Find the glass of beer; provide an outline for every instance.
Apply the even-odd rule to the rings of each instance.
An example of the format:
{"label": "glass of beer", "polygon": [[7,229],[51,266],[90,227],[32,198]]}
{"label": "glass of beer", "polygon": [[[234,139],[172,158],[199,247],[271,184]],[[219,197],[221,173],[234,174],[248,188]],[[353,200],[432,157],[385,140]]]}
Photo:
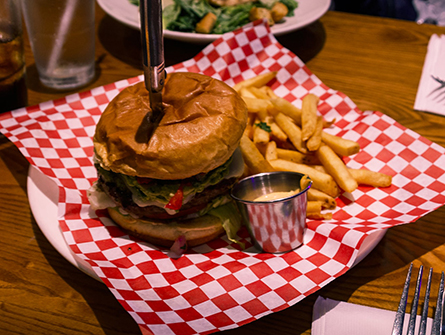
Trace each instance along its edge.
{"label": "glass of beer", "polygon": [[22,8],[31,46],[40,80],[46,86],[54,89],[67,90],[74,89],[88,84],[94,77],[95,71],[95,0],[22,0]]}
{"label": "glass of beer", "polygon": [[26,106],[27,102],[26,71],[24,55],[22,26],[21,23],[21,17],[20,4],[19,0],[0,0],[0,93],[0,112],[10,111],[17,108]]}

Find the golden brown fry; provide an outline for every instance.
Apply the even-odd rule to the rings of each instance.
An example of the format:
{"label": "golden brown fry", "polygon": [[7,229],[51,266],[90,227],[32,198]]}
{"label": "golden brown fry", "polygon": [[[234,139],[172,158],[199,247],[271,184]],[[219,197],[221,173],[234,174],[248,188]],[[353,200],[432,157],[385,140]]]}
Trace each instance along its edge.
{"label": "golden brown fry", "polygon": [[307,201],[307,213],[320,213],[322,209],[322,202],[320,201]]}
{"label": "golden brown fry", "polygon": [[245,80],[238,83],[233,86],[234,89],[239,92],[243,87],[257,87],[257,88],[261,87],[265,85],[277,76],[277,71],[273,71],[271,72],[267,72],[256,76]]}
{"label": "golden brown fry", "polygon": [[315,130],[317,122],[317,109],[319,98],[315,95],[310,93],[303,98],[302,103],[302,114],[301,119],[302,135],[302,139],[305,141],[311,137]]}
{"label": "golden brown fry", "polygon": [[323,121],[322,117],[318,116],[320,117],[317,117],[317,120],[314,132],[310,138],[308,140],[306,144],[308,150],[311,151],[316,151],[319,147],[321,144],[322,139]]}
{"label": "golden brown fry", "polygon": [[308,166],[303,164],[295,163],[281,159],[275,160],[269,162],[276,171],[291,171],[300,173],[305,174],[309,176],[313,183],[313,187],[320,190],[333,197],[336,197],[338,194],[338,187],[333,178],[329,175],[318,171]]}
{"label": "golden brown fry", "polygon": [[278,98],[278,97],[272,89],[272,88],[268,86],[264,86],[259,89],[261,90],[265,93],[266,93],[269,98],[272,99]]}
{"label": "golden brown fry", "polygon": [[244,161],[248,168],[249,168],[249,172],[253,174],[265,172],[270,172],[275,170],[268,161],[266,161],[264,157],[255,145],[247,136],[243,135],[240,141],[240,147]]}
{"label": "golden brown fry", "polygon": [[376,187],[389,187],[392,183],[392,176],[385,174],[364,169],[349,169],[349,171],[352,176],[357,182],[358,184],[362,184],[371,186]]}
{"label": "golden brown fry", "polygon": [[287,141],[288,137],[284,131],[274,122],[270,122],[269,125],[271,129],[271,136],[282,142],[283,142]]}
{"label": "golden brown fry", "polygon": [[247,97],[243,97],[244,102],[245,102],[248,109],[248,112],[253,113],[257,113],[261,111],[267,112],[267,111],[272,105],[272,104],[269,100],[263,99],[253,98]]}
{"label": "golden brown fry", "polygon": [[254,125],[253,142],[256,144],[266,144],[269,142],[270,138],[270,133],[259,126],[260,122],[259,120],[257,121],[256,121]]}
{"label": "golden brown fry", "polygon": [[304,142],[301,137],[301,129],[295,124],[285,115],[282,113],[278,113],[275,117],[275,121],[281,129],[285,132],[296,149],[302,153],[306,153],[307,149]]}
{"label": "golden brown fry", "polygon": [[311,154],[312,155],[306,155],[299,152],[295,150],[284,149],[282,148],[277,148],[277,150],[278,158],[290,161],[296,163],[304,164],[309,165],[314,165],[321,164],[316,156]]}
{"label": "golden brown fry", "polygon": [[322,203],[322,207],[328,209],[335,209],[336,207],[336,202],[334,198],[325,193],[314,188],[310,188],[308,191],[308,200],[311,201],[321,201]]}
{"label": "golden brown fry", "polygon": [[347,192],[353,192],[358,186],[356,180],[352,177],[343,161],[339,158],[335,152],[328,146],[323,144],[316,152],[318,158],[330,176],[332,176],[337,183],[340,188]]}
{"label": "golden brown fry", "polygon": [[330,212],[326,212],[328,213],[307,213],[306,217],[309,219],[316,220],[331,220],[332,218],[332,213]]}
{"label": "golden brown fry", "polygon": [[327,144],[334,152],[341,156],[349,156],[357,153],[360,151],[360,147],[358,143],[354,141],[350,140],[337,136],[329,134],[323,131],[322,134],[322,138],[323,142]]}
{"label": "golden brown fry", "polygon": [[273,108],[269,110],[274,116],[280,112],[294,120],[297,125],[301,125],[301,122],[302,110],[298,108],[288,101],[283,98],[277,98],[273,99],[270,99],[271,103],[273,104]]}
{"label": "golden brown fry", "polygon": [[258,98],[248,89],[250,88],[244,87],[240,89],[239,93],[242,98],[251,98],[253,99]]}
{"label": "golden brown fry", "polygon": [[[259,88],[255,87],[249,87],[248,89],[256,98],[261,99],[270,99],[270,97],[263,91]],[[266,87],[268,86],[264,86],[262,87]]]}
{"label": "golden brown fry", "polygon": [[333,120],[329,121],[323,119],[323,128],[327,128],[331,126],[331,125],[335,123],[336,119],[334,118]]}
{"label": "golden brown fry", "polygon": [[267,143],[267,144],[265,152],[265,159],[269,161],[273,160],[278,159],[278,157],[276,149],[277,149],[276,142],[272,141],[271,141]]}

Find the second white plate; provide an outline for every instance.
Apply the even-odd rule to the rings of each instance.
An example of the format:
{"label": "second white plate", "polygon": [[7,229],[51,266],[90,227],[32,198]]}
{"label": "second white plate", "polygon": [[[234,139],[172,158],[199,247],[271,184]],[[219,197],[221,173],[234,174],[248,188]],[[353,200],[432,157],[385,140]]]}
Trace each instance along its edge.
{"label": "second white plate", "polygon": [[[277,36],[299,29],[315,21],[325,14],[329,7],[332,0],[298,0],[298,7],[294,10],[295,15],[292,17],[286,17],[285,22],[277,24],[271,27],[272,33]],[[97,0],[98,4],[106,13],[122,23],[127,25],[136,29],[140,29],[140,21],[138,7],[132,4],[127,0]],[[208,43],[213,41],[222,36],[218,34],[208,34],[188,33],[164,30],[164,37],[171,39],[194,43]],[[172,0],[164,0],[164,7],[172,2]]]}

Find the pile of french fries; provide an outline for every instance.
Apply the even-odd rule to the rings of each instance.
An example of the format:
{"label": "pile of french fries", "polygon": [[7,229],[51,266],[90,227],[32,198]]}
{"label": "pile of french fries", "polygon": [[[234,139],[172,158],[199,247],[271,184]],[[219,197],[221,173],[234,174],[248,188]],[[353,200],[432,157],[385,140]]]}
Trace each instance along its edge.
{"label": "pile of french fries", "polygon": [[360,150],[359,143],[329,134],[323,130],[331,126],[335,120],[327,121],[317,113],[319,98],[311,93],[305,96],[302,101],[302,109],[298,108],[288,101],[276,95],[267,84],[276,77],[276,72],[268,72],[238,83],[233,87],[245,101],[249,113],[248,124],[241,140],[240,146],[245,163],[245,176],[264,172],[277,171],[289,171],[298,172],[309,176],[313,183],[308,193],[307,217],[311,219],[332,219],[332,210],[336,208],[336,199],[341,191],[352,192],[361,184],[376,187],[389,187],[392,182],[392,177],[385,174],[364,169],[352,169],[347,167],[343,161],[343,157],[357,154]]}

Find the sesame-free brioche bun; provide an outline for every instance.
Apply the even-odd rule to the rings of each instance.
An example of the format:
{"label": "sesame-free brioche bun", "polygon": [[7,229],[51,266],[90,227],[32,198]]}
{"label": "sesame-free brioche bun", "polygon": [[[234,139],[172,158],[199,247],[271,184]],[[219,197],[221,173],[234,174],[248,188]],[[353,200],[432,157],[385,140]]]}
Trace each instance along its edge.
{"label": "sesame-free brioche bun", "polygon": [[108,208],[107,210],[112,220],[120,226],[124,230],[129,232],[130,234],[153,244],[166,247],[171,247],[175,241],[180,236],[184,236],[189,247],[193,247],[211,241],[224,233],[224,229],[219,218],[211,215],[206,215],[182,221],[174,221],[167,224],[161,220],[139,218],[135,218],[129,215],[122,215],[117,208]]}
{"label": "sesame-free brioche bun", "polygon": [[103,168],[115,172],[134,176],[168,180],[184,179],[202,173],[206,173],[221,165],[231,157],[238,145],[247,122],[247,108],[243,100],[231,87],[220,81],[204,75],[193,73],[172,73],[167,76],[163,92],[163,103],[165,114],[149,141],[147,134],[147,115],[150,111],[149,94],[142,82],[126,88],[115,97],[106,108],[97,125],[94,141],[96,158]]}

